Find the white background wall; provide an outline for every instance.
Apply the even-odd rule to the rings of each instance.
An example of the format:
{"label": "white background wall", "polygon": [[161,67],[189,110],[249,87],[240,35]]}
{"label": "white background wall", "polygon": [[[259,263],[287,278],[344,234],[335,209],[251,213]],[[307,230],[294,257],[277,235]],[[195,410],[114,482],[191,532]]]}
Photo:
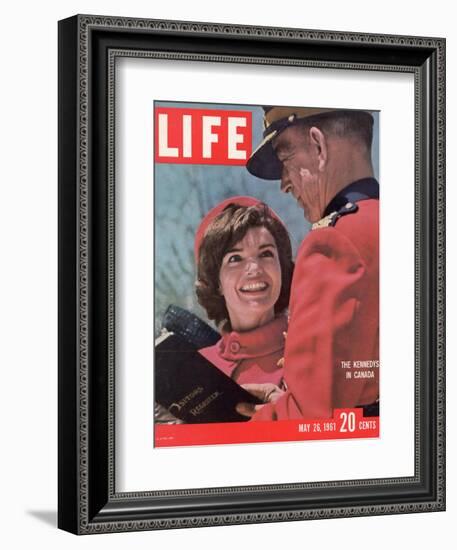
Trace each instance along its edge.
{"label": "white background wall", "polygon": [[452,521],[456,516],[456,409],[453,398],[457,387],[455,370],[456,290],[448,283],[448,511],[444,513],[334,520],[112,535],[78,538],[56,529],[57,417],[57,102],[57,20],[78,13],[222,22],[380,33],[443,36],[447,38],[448,152],[448,281],[456,281],[455,228],[452,206],[457,202],[454,122],[456,118],[454,99],[457,95],[456,63],[457,43],[450,2],[440,0],[407,2],[388,0],[376,3],[356,0],[317,2],[285,0],[274,2],[231,0],[227,3],[177,0],[167,2],[104,0],[89,2],[66,1],[59,4],[45,0],[41,2],[11,2],[2,10],[1,46],[0,133],[2,144],[0,218],[1,257],[0,316],[2,383],[0,387],[1,438],[0,539],[5,548],[83,547],[124,548],[127,544],[139,547],[205,548],[212,543],[223,549],[257,545],[270,548],[287,543],[300,547],[385,549],[402,545],[418,548],[449,547],[445,540],[456,532]]}

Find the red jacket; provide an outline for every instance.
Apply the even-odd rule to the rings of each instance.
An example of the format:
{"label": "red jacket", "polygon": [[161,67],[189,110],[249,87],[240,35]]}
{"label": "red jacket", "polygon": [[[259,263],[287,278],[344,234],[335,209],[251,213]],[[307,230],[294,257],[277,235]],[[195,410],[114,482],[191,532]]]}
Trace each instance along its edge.
{"label": "red jacket", "polygon": [[[267,404],[254,416],[252,420],[269,420],[299,418],[320,418],[331,417],[334,408],[346,408],[373,403],[379,396],[379,302],[379,201],[374,199],[359,201],[357,211],[343,216],[332,226],[314,229],[305,238],[298,252],[292,285],[289,311],[290,315],[285,350],[284,377],[288,390],[276,403]],[[370,361],[370,368],[355,368],[369,363],[356,363]],[[362,371],[371,373],[372,378],[360,375]],[[350,362],[350,368],[343,368],[343,362]],[[347,378],[347,371],[351,371],[351,378]]]}
{"label": "red jacket", "polygon": [[278,361],[284,356],[284,333],[287,329],[287,318],[282,316],[275,319],[269,323],[251,331],[225,333],[215,345],[199,350],[201,354],[227,375],[233,379],[239,384],[252,383],[273,383],[280,386],[283,378],[283,368],[277,365]]}

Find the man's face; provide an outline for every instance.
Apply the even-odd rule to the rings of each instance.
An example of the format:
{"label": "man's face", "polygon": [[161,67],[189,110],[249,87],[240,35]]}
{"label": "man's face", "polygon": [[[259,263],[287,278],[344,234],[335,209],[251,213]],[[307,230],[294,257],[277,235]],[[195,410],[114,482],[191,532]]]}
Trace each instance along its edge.
{"label": "man's face", "polygon": [[282,165],[281,190],[286,193],[291,193],[297,201],[300,207],[303,208],[305,217],[312,223],[319,220],[322,216],[325,206],[320,188],[321,184],[321,175],[318,169],[318,149],[311,141],[302,128],[297,126],[291,126],[282,132],[273,142],[273,147]]}

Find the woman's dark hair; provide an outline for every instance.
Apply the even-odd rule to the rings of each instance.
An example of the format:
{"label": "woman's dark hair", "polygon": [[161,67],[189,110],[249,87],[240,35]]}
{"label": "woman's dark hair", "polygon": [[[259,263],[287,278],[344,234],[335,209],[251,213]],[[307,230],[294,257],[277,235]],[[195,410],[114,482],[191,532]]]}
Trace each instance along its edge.
{"label": "woman's dark hair", "polygon": [[268,206],[263,203],[247,207],[232,202],[218,215],[214,219],[207,228],[199,248],[197,268],[196,294],[199,302],[206,311],[209,319],[214,320],[217,325],[224,321],[223,330],[231,330],[230,320],[224,297],[219,293],[219,275],[224,255],[237,243],[244,238],[249,229],[256,227],[265,227],[275,239],[281,270],[282,284],[280,294],[274,308],[276,316],[285,311],[289,304],[291,282],[294,266],[290,239],[287,231],[282,222],[274,216]]}

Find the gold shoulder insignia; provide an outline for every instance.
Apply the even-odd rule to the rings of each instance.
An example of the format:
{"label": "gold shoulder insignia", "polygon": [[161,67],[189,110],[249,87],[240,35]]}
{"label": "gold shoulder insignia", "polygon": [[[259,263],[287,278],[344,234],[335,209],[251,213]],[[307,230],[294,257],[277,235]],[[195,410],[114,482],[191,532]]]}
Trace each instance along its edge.
{"label": "gold shoulder insignia", "polygon": [[338,219],[345,215],[356,212],[358,208],[357,204],[349,202],[337,211],[331,213],[320,220],[314,223],[311,228],[313,230],[321,228],[331,227],[335,226]]}
{"label": "gold shoulder insignia", "polygon": [[335,211],[316,222],[312,224],[312,230],[332,226],[332,222],[333,218],[337,215],[337,212]]}

